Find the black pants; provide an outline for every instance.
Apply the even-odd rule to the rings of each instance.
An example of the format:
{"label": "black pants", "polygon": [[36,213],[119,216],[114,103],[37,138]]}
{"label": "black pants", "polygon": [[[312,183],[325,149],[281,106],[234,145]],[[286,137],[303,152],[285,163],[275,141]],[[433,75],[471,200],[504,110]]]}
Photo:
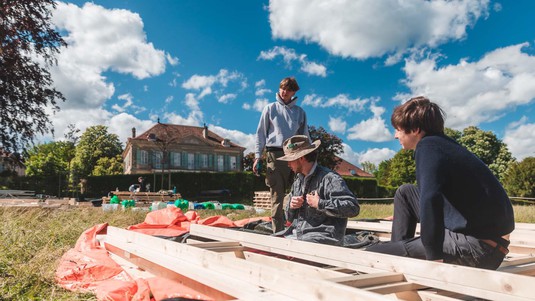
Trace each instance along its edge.
{"label": "black pants", "polygon": [[[426,259],[425,250],[420,237],[415,237],[416,226],[419,221],[419,191],[415,185],[406,184],[399,187],[394,198],[394,218],[392,226],[392,234],[390,242],[383,243],[372,246],[366,249],[369,251],[388,254],[422,259]],[[505,256],[498,248],[494,248],[479,239],[472,236],[454,232],[445,228],[445,234],[443,246],[444,258],[444,262],[455,264],[494,270],[499,267]],[[505,241],[500,241],[501,245],[507,249],[509,243]]]}

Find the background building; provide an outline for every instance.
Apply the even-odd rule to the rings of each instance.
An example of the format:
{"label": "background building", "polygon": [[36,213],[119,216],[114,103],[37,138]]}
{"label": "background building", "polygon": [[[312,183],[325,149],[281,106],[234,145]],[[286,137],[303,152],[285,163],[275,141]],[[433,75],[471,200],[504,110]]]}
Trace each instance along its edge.
{"label": "background building", "polygon": [[158,123],[145,132],[136,137],[135,127],[132,131],[132,136],[128,139],[123,155],[125,174],[139,174],[163,171],[174,172],[184,171],[195,172],[215,172],[242,171],[242,163],[244,148],[208,130],[207,126],[200,127],[168,124]]}

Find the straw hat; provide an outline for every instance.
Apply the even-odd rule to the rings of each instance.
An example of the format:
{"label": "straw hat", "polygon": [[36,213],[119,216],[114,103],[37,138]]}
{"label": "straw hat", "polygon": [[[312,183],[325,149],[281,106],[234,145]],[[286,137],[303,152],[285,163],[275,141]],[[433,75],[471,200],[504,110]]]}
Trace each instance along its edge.
{"label": "straw hat", "polygon": [[308,136],[302,135],[295,135],[285,140],[283,144],[283,150],[285,155],[277,159],[283,161],[293,161],[314,151],[320,146],[321,142],[320,140],[316,140],[311,144]]}

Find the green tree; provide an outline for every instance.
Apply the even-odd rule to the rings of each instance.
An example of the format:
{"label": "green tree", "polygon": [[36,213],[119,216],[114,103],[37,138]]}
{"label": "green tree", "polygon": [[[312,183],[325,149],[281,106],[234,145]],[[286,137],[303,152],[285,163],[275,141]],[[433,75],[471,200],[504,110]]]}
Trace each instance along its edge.
{"label": "green tree", "polygon": [[74,143],[63,141],[56,141],[58,142],[53,142],[37,145],[28,150],[25,155],[26,159],[26,174],[30,176],[42,176],[55,177],[68,174],[69,170],[70,161],[74,152]]}
{"label": "green tree", "polygon": [[520,162],[515,162],[511,163],[505,174],[503,184],[504,182],[504,187],[510,196],[527,197],[535,197],[535,157],[528,157]]}
{"label": "green tree", "polygon": [[92,175],[98,160],[105,157],[110,158],[114,158],[122,153],[122,146],[117,135],[115,134],[108,133],[108,127],[101,125],[88,127],[81,137],[76,149],[75,155],[72,166],[75,178],[80,178]]}
{"label": "green tree", "polygon": [[[47,111],[50,107],[54,113],[60,108],[56,105],[57,100],[64,100],[64,96],[54,88],[50,73],[46,68],[56,64],[55,57],[61,46],[66,46],[65,42],[53,28],[51,21],[51,12],[56,6],[56,1],[50,0],[30,0],[20,1],[0,0],[0,64],[1,68],[0,77],[0,145],[8,150],[15,150],[24,148],[32,141],[36,134],[43,134],[54,131]],[[45,64],[41,65],[36,60],[41,59]]]}
{"label": "green tree", "polygon": [[318,164],[333,169],[338,165],[341,161],[338,156],[343,153],[342,139],[333,134],[328,133],[323,127],[317,128],[313,126],[310,126],[309,129],[310,136],[312,141],[319,140],[321,141],[321,145],[318,149],[320,155],[318,157]]}
{"label": "green tree", "polygon": [[361,163],[362,165],[362,169],[366,172],[371,173],[369,174],[374,174],[376,173],[378,169],[376,165],[373,163],[369,161],[366,161]]}
{"label": "green tree", "polygon": [[449,137],[458,142],[462,135],[463,134],[459,131],[449,128],[445,128],[444,131],[445,135],[449,136]]}
{"label": "green tree", "polygon": [[393,159],[389,159],[381,162],[378,167],[376,172],[374,174],[377,180],[378,185],[384,186],[385,187],[389,187],[390,185],[390,168],[392,160]]}
{"label": "green tree", "polygon": [[484,131],[474,126],[471,126],[464,129],[461,136],[458,141],[462,145],[472,152],[486,164],[487,164],[496,177],[501,181],[503,181],[504,174],[510,164],[515,161],[508,149],[505,143],[498,139],[494,133],[490,131]]}
{"label": "green tree", "polygon": [[92,174],[95,176],[114,175],[118,175],[123,174],[123,161],[121,155],[118,155],[112,158],[108,157],[103,157],[98,159],[96,165],[93,170]]}
{"label": "green tree", "polygon": [[376,175],[377,181],[381,186],[390,187],[396,187],[406,183],[416,183],[414,152],[415,151],[400,149],[393,158],[384,161],[380,163]]}

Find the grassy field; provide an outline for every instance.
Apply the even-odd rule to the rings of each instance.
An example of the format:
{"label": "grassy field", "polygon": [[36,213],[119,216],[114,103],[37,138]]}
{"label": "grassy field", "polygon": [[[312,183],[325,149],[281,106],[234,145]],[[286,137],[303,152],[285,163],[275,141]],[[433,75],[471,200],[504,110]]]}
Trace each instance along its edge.
{"label": "grassy field", "polygon": [[[0,230],[0,300],[97,300],[93,295],[73,293],[56,286],[54,279],[55,271],[61,257],[68,249],[72,248],[82,232],[96,224],[107,223],[112,226],[123,227],[140,223],[144,220],[146,212],[125,211],[105,212],[98,208],[52,209],[26,208],[28,209],[0,207],[0,215],[2,226]],[[386,217],[392,214],[393,205],[385,204],[361,204],[361,213],[358,218],[369,219]],[[206,217],[214,215],[226,215],[233,220],[237,220],[253,216],[250,211],[210,210],[199,210],[201,217]],[[535,223],[535,206],[524,206],[515,205],[516,222]]]}

